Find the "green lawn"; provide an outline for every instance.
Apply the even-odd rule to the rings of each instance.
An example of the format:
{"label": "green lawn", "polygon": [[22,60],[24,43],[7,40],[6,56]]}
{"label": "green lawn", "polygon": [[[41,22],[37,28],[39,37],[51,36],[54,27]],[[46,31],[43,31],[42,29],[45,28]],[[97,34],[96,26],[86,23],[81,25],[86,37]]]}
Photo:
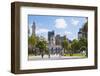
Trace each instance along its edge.
{"label": "green lawn", "polygon": [[[80,56],[84,57],[86,56],[81,54],[77,53],[79,54],[74,54],[71,56]],[[64,54],[64,56],[70,56],[70,54]]]}
{"label": "green lawn", "polygon": [[[77,56],[82,57],[86,57],[86,56],[79,53],[71,55],[73,56]],[[70,54],[64,54],[64,56],[70,56]],[[29,56],[36,56],[33,54],[29,54]]]}

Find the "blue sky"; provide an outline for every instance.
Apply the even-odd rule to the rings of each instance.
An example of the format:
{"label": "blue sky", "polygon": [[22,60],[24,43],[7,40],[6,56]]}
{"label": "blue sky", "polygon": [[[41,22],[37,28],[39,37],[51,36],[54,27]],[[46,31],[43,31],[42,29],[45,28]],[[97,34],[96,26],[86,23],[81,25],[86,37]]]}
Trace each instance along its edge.
{"label": "blue sky", "polygon": [[36,23],[36,35],[39,36],[44,36],[47,40],[48,32],[49,31],[55,30],[53,31],[55,31],[55,35],[60,34],[61,36],[66,35],[67,38],[71,40],[76,39],[74,38],[78,38],[78,34],[79,28],[80,28],[87,22],[87,18],[86,17],[82,17],[70,16],[50,16],[36,15],[29,15],[28,18],[28,26],[30,30],[30,35],[32,33],[31,30],[33,29],[31,29],[33,21]]}

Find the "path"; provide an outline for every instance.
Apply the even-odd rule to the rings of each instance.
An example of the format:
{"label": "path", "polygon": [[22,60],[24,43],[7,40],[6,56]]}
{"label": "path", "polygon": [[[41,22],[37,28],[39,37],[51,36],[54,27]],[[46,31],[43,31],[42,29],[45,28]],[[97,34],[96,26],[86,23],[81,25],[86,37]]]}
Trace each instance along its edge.
{"label": "path", "polygon": [[50,58],[48,58],[48,55],[44,55],[43,59],[41,56],[42,55],[35,56],[31,56],[33,55],[29,56],[29,60],[57,60],[70,59],[78,59],[83,58],[85,57],[77,56],[64,56],[54,55],[50,55]]}

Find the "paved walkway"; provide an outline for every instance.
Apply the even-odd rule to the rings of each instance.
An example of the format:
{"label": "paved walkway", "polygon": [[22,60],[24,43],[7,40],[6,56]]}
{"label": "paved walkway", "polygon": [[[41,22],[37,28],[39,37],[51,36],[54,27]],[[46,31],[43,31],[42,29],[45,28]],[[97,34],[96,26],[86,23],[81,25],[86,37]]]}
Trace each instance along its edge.
{"label": "paved walkway", "polygon": [[74,56],[64,56],[54,55],[50,55],[50,59],[48,56],[49,55],[44,55],[43,59],[41,56],[41,55],[36,56],[32,56],[32,55],[27,58],[30,60],[57,60],[70,59],[77,59],[84,58],[86,57]]}

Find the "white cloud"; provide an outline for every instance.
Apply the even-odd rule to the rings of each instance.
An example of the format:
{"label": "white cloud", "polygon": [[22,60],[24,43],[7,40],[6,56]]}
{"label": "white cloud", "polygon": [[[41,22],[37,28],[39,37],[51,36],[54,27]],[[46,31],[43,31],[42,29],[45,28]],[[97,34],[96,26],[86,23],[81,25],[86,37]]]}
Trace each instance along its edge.
{"label": "white cloud", "polygon": [[72,19],[72,25],[77,26],[79,22],[78,20]]}
{"label": "white cloud", "polygon": [[75,39],[79,39],[78,38],[77,36],[73,36],[71,39],[71,40]]}
{"label": "white cloud", "polygon": [[69,35],[73,33],[66,31],[65,32],[64,31],[65,35]]}
{"label": "white cloud", "polygon": [[36,34],[47,33],[49,30],[45,28],[37,28],[36,30]]}
{"label": "white cloud", "polygon": [[55,22],[55,27],[59,29],[65,29],[67,27],[67,23],[66,22],[63,18],[58,18],[60,19],[56,19]]}

